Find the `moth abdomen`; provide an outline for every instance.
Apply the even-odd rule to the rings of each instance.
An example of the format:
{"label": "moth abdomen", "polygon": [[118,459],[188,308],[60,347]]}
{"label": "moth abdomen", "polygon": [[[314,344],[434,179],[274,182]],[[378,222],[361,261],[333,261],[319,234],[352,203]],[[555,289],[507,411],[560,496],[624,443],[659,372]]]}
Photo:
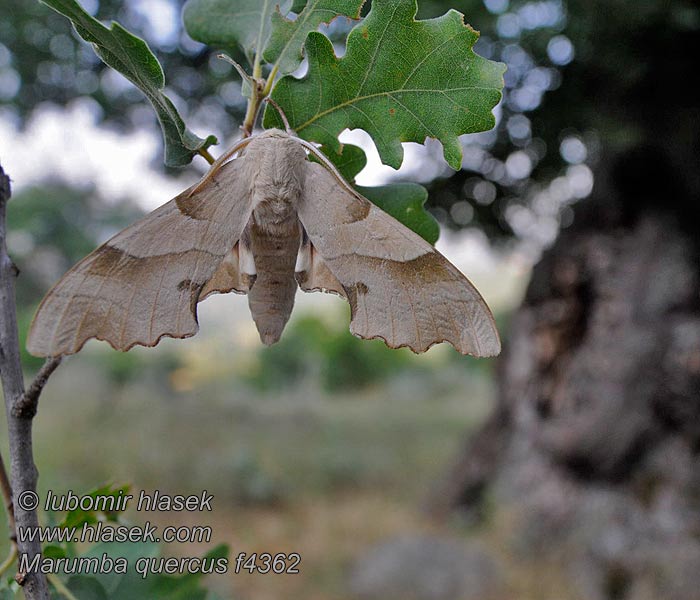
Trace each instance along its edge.
{"label": "moth abdomen", "polygon": [[254,220],[245,231],[250,237],[250,246],[258,274],[255,285],[248,293],[249,307],[263,344],[269,345],[278,341],[293,309],[294,301],[297,285],[295,277],[295,267],[301,235],[298,221],[295,216],[281,223],[263,226]]}

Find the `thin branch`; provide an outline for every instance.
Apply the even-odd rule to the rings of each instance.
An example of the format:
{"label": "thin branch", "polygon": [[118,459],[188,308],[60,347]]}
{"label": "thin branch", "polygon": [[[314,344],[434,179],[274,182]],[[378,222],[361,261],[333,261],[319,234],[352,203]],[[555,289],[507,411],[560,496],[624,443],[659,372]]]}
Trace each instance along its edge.
{"label": "thin branch", "polygon": [[251,95],[248,100],[247,109],[243,124],[241,128],[244,139],[251,136],[254,129],[256,119],[263,97],[263,93],[265,85],[263,80],[255,79],[254,83],[251,87]]}
{"label": "thin branch", "polygon": [[17,538],[16,533],[16,526],[14,514],[13,499],[12,489],[5,465],[4,459],[0,452],[0,490],[2,494],[4,504],[7,512],[8,528],[9,537],[12,543],[13,547],[16,546],[16,542]]}
{"label": "thin branch", "polygon": [[16,418],[33,418],[37,413],[39,397],[50,376],[62,362],[62,356],[56,357],[48,358],[23,396],[13,405],[12,412]]}
{"label": "thin branch", "polygon": [[[32,438],[32,416],[15,417],[13,409],[25,396],[23,373],[21,365],[16,311],[15,282],[17,271],[6,250],[6,207],[11,194],[10,181],[0,165],[0,370],[6,410],[10,459],[11,488],[14,492],[13,496],[16,531],[36,529],[39,524],[36,510],[26,510],[17,501],[18,495],[26,491],[35,492],[38,475],[33,457]],[[40,572],[18,573],[17,579],[23,587],[26,600],[49,600],[49,591],[46,577]],[[18,539],[18,556],[26,555],[30,561],[41,554],[41,542],[37,539],[23,541]]]}
{"label": "thin branch", "polygon": [[17,544],[16,525],[14,516],[13,497],[10,481],[6,471],[4,459],[0,452],[0,489],[7,514],[8,530],[8,535],[10,542],[10,550],[8,555],[4,561],[0,565],[0,578],[8,571],[15,561],[18,553]]}
{"label": "thin branch", "polygon": [[17,542],[17,534],[15,530],[15,511],[12,505],[12,487],[10,484],[10,479],[7,475],[7,469],[5,469],[5,460],[0,452],[0,489],[2,492],[2,497],[7,513],[7,527],[12,543]]}
{"label": "thin branch", "polygon": [[14,515],[13,498],[11,486],[5,466],[4,460],[0,452],[0,491],[2,495],[7,515],[9,539],[10,539],[10,551],[7,557],[0,565],[0,577],[4,576],[5,572],[12,566],[17,557],[17,544],[16,525]]}

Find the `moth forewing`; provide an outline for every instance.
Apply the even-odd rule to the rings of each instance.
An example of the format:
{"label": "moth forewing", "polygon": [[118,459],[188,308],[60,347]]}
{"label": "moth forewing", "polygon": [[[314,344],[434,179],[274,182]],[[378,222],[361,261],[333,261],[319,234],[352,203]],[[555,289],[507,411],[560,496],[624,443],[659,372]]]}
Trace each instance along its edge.
{"label": "moth forewing", "polygon": [[244,170],[245,162],[230,161],[196,191],[191,188],[117,234],[67,272],[46,295],[39,307],[29,331],[27,346],[30,353],[40,356],[56,356],[76,353],[90,337],[105,340],[116,349],[127,350],[135,345],[154,346],[163,336],[182,338],[194,335],[197,330],[196,305],[204,288],[240,237],[250,217],[252,208]]}
{"label": "moth forewing", "polygon": [[[344,296],[351,305],[351,332],[363,338],[382,338],[391,348],[406,346],[419,353],[445,340],[463,353],[493,357],[501,348],[491,312],[472,284],[428,243],[356,192],[315,145],[275,129],[241,141],[219,158],[199,183],[115,236],[69,271],[50,291],[40,306],[29,333],[28,350],[35,355],[54,356],[77,352],[90,337],[105,340],[117,349],[126,350],[137,344],[153,347],[164,336],[184,338],[197,332],[196,303],[213,293],[248,293],[250,310],[264,344],[277,342],[292,310],[297,285],[305,291],[324,291]],[[320,164],[307,160],[306,150],[319,158]]]}
{"label": "moth forewing", "polygon": [[351,306],[351,332],[364,339],[381,338],[392,348],[407,346],[415,352],[423,352],[436,343],[447,341],[462,353],[478,356],[494,356],[500,352],[500,342],[493,317],[486,304],[472,284],[446,259],[422,238],[381,210],[348,186],[338,183],[338,173],[329,171],[325,165],[308,162],[305,189],[298,207],[298,214],[315,252],[330,274],[340,283]]}

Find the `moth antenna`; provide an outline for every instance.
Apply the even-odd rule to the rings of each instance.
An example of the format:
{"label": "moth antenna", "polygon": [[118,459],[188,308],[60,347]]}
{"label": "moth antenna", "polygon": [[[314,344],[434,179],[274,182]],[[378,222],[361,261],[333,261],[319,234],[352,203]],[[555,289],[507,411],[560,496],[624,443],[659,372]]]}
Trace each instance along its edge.
{"label": "moth antenna", "polygon": [[311,143],[296,136],[292,137],[297,141],[319,160],[324,167],[332,174],[339,183],[343,187],[354,196],[357,197],[363,198],[345,179],[338,169],[330,160],[330,159]]}
{"label": "moth antenna", "polygon": [[256,135],[240,140],[214,161],[209,170],[202,178],[194,188],[189,192],[188,197],[189,197],[201,190],[204,186],[221,168],[229,158],[247,146]]}
{"label": "moth antenna", "polygon": [[286,133],[294,137],[294,132],[291,128],[285,113],[278,103],[269,96],[267,96],[264,101],[272,105],[276,109],[280,116],[282,120],[285,127]]}

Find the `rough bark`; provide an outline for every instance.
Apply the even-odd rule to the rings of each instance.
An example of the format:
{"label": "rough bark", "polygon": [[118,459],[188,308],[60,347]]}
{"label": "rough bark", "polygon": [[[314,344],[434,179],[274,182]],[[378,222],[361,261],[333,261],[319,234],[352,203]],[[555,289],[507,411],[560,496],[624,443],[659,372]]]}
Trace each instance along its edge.
{"label": "rough bark", "polygon": [[[0,369],[7,416],[11,474],[11,482],[13,491],[14,517],[17,528],[29,529],[38,527],[38,518],[36,510],[24,510],[17,501],[18,495],[25,490],[35,491],[38,474],[33,460],[32,439],[32,420],[35,410],[18,414],[14,409],[22,403],[25,395],[23,374],[20,360],[15,301],[15,279],[18,271],[7,253],[5,237],[6,231],[6,204],[10,196],[10,188],[9,179],[0,166]],[[25,597],[30,600],[48,600],[49,594],[46,578],[41,573],[32,573],[24,575],[19,573],[19,581],[24,587]],[[37,554],[41,554],[41,545],[38,540],[29,542],[17,539],[19,555],[26,554],[30,560]]]}
{"label": "rough bark", "polygon": [[523,304],[512,321],[500,367],[499,406],[493,418],[469,441],[432,504],[435,514],[445,514],[451,507],[478,509],[487,489],[490,506],[509,516],[511,549],[522,557],[558,556],[579,597],[594,600],[692,600],[700,587],[700,317],[700,277],[698,245],[689,230],[696,226],[683,217],[683,210],[665,210],[662,202],[639,203],[597,183],[597,197],[581,205],[573,228],[565,231],[536,267]]}

